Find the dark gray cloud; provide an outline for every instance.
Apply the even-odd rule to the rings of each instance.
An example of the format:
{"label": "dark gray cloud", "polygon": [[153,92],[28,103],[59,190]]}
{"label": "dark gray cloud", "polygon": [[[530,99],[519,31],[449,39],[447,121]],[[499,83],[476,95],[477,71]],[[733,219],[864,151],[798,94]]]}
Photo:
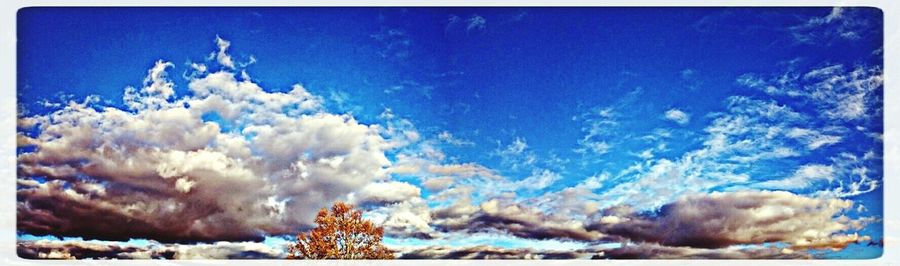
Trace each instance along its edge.
{"label": "dark gray cloud", "polygon": [[436,227],[442,230],[447,231],[488,232],[499,230],[515,236],[532,239],[568,239],[586,241],[595,241],[601,238],[603,234],[585,230],[583,222],[544,213],[534,208],[500,199],[493,199],[482,203],[478,206],[466,205],[459,205],[437,210],[433,213]]}
{"label": "dark gray cloud", "polygon": [[727,193],[715,193],[685,197],[675,202],[663,206],[659,212],[640,214],[625,206],[607,209],[599,213],[595,222],[586,228],[636,242],[650,242],[670,246],[706,248],[722,248],[738,244],[759,244],[771,242],[784,242],[795,247],[842,248],[849,243],[867,240],[869,237],[844,233],[862,226],[842,214],[853,207],[852,201],[823,198],[812,198],[785,192],[753,191]]}
{"label": "dark gray cloud", "polygon": [[436,229],[445,232],[501,232],[528,239],[568,239],[591,243],[614,242],[655,243],[663,246],[714,249],[744,244],[750,245],[780,242],[797,249],[841,249],[850,244],[867,241],[871,238],[853,232],[864,227],[868,219],[851,219],[843,214],[854,207],[851,201],[832,198],[811,197],[785,192],[761,191],[739,191],[692,195],[664,205],[657,212],[639,212],[626,205],[620,205],[604,209],[593,214],[586,220],[572,219],[568,217],[545,212],[514,201],[508,198],[497,198],[485,201],[478,205],[458,204],[432,211],[432,223]]}
{"label": "dark gray cloud", "polygon": [[[92,192],[79,192],[75,189],[67,187],[74,184],[65,181],[55,180],[49,182],[19,189],[17,193],[17,230],[36,235],[48,235],[82,237],[98,239],[125,241],[132,238],[146,238],[166,242],[227,241],[262,240],[263,235],[261,230],[246,226],[240,218],[222,215],[220,207],[207,202],[184,203],[180,197],[168,198],[161,194],[129,189],[104,189]],[[193,221],[209,222],[208,226],[196,227]]]}
{"label": "dark gray cloud", "polygon": [[78,241],[52,241],[43,240],[35,241],[21,242],[17,243],[17,253],[19,257],[27,259],[131,259],[136,258],[173,259],[175,252],[170,250],[160,252],[152,251],[142,247],[126,246],[122,246],[114,244],[107,244],[89,243]]}

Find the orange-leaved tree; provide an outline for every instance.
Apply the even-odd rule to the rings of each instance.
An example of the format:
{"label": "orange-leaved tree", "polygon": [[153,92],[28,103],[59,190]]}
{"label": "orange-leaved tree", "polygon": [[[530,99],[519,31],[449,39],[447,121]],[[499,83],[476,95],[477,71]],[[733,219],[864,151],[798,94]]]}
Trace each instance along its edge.
{"label": "orange-leaved tree", "polygon": [[394,259],[393,251],[382,245],[384,231],[382,227],[377,227],[370,221],[362,219],[362,213],[358,210],[353,209],[353,206],[342,202],[337,202],[331,208],[331,212],[324,208],[319,211],[315,220],[317,227],[308,232],[297,234],[297,242],[291,245],[288,252],[288,259]]}

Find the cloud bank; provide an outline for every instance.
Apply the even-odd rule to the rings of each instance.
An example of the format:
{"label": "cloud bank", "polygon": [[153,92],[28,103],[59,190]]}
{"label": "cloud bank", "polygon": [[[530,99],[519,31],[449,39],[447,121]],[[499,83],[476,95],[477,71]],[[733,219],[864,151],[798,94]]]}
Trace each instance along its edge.
{"label": "cloud bank", "polygon": [[321,108],[322,100],[306,91],[301,85],[295,85],[287,92],[268,92],[252,81],[234,75],[234,62],[225,53],[230,43],[217,37],[217,62],[226,68],[216,72],[191,74],[186,96],[177,97],[165,70],[173,64],[160,60],[151,68],[141,88],[127,88],[123,96],[125,109],[102,105],[92,96],[82,102],[70,101],[60,109],[44,115],[20,116],[18,123],[19,130],[33,130],[35,134],[19,134],[19,147],[30,151],[18,154],[17,229],[26,233],[114,240],[124,240],[137,237],[169,242],[261,240],[264,235],[291,234],[310,225],[317,210],[356,191],[362,201],[397,202],[396,187],[406,191],[403,197],[418,194],[417,189],[402,183],[382,183],[390,163],[384,153],[392,147],[381,126],[361,124],[350,115],[329,113]]}

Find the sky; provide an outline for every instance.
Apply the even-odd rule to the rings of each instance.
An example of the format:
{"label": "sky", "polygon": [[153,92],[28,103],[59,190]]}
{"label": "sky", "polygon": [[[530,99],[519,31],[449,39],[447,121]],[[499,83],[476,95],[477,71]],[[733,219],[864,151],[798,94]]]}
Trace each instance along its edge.
{"label": "sky", "polygon": [[17,231],[21,258],[281,258],[294,234],[311,228],[316,210],[344,200],[365,211],[365,217],[385,228],[385,242],[401,258],[779,258],[862,259],[882,256],[883,55],[882,12],[873,8],[506,8],[25,8],[18,12]]}

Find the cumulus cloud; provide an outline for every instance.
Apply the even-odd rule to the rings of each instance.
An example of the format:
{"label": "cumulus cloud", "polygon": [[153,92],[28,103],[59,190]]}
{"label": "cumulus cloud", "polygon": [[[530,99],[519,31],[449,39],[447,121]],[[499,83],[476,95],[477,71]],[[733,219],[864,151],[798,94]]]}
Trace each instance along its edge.
{"label": "cumulus cloud", "polygon": [[145,84],[148,84],[145,91],[150,94],[159,94],[163,99],[167,99],[174,95],[174,85],[165,78],[167,74],[166,69],[169,68],[174,67],[174,64],[160,60],[156,63],[154,67],[148,70],[148,74],[144,81]]}
{"label": "cumulus cloud", "polygon": [[672,108],[674,109],[670,109],[665,112],[665,118],[674,122],[680,125],[685,125],[689,123],[690,119],[690,115],[676,108]]}
{"label": "cumulus cloud", "polygon": [[210,244],[178,245],[165,245],[163,250],[174,250],[174,259],[276,259],[286,257],[285,250],[271,247],[265,244],[257,242],[223,242],[221,241]]}
{"label": "cumulus cloud", "polygon": [[406,201],[420,196],[421,192],[419,188],[408,183],[402,182],[393,181],[389,182],[385,182],[371,183],[365,186],[358,191],[351,195],[351,202],[355,204],[368,204],[372,203],[379,204],[394,203]]}
{"label": "cumulus cloud", "polygon": [[429,239],[437,237],[437,233],[432,227],[432,211],[424,199],[416,197],[404,201],[386,205],[372,209],[366,213],[367,217],[380,226],[384,226],[386,235],[396,237],[410,237],[424,239]]}
{"label": "cumulus cloud", "polygon": [[234,62],[231,56],[226,53],[226,51],[231,45],[230,41],[225,40],[217,36],[215,42],[219,50],[215,54],[215,58],[218,63],[223,66],[233,69],[235,68]]}
{"label": "cumulus cloud", "polygon": [[438,177],[428,178],[420,184],[427,189],[431,191],[440,191],[448,188],[455,182],[454,178],[446,176]]}
{"label": "cumulus cloud", "polygon": [[[47,114],[20,117],[19,129],[38,132],[22,137],[19,145],[34,150],[18,154],[19,183],[28,184],[17,189],[18,230],[28,233],[120,240],[138,237],[179,242],[222,240],[259,240],[263,235],[289,233],[310,225],[316,210],[387,177],[389,162],[384,153],[392,147],[382,126],[360,124],[352,116],[328,113],[321,108],[321,100],[297,84],[287,92],[268,92],[250,80],[238,80],[228,70],[193,75],[188,85],[191,95],[173,98],[171,83],[164,72],[173,65],[160,60],[149,72],[141,89],[126,89],[124,101],[129,110],[99,105],[97,101],[69,102],[62,108]],[[221,64],[229,67],[224,52],[229,43],[217,37]],[[48,182],[29,182],[35,176],[44,176]],[[360,195],[378,197],[367,189]]]}
{"label": "cumulus cloud", "polygon": [[640,214],[626,206],[610,208],[598,213],[596,222],[587,227],[592,230],[597,230],[606,234],[622,237],[631,241],[656,243],[667,246],[702,248],[721,248],[743,244],[759,244],[773,242],[783,242],[791,246],[799,248],[817,247],[816,248],[845,246],[848,241],[857,241],[862,238],[844,233],[848,230],[854,229],[855,225],[843,213],[853,207],[852,201],[835,199],[806,197],[786,192],[754,191],[730,192],[729,193],[715,192],[711,194],[688,196],[662,207],[658,215]]}

